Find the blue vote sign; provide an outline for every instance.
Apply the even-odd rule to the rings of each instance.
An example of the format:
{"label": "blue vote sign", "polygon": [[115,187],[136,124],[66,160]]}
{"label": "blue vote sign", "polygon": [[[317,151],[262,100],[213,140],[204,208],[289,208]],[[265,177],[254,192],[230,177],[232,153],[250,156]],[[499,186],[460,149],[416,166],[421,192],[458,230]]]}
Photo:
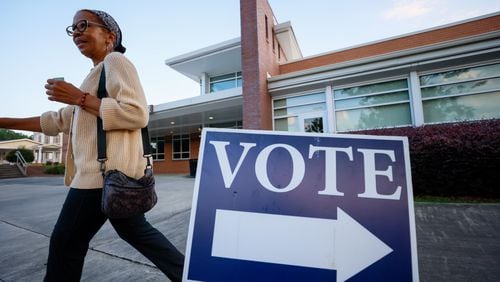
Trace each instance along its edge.
{"label": "blue vote sign", "polygon": [[204,129],[202,134],[186,253],[183,281],[418,281],[418,268],[410,162],[407,137],[398,137],[355,135],[337,135],[220,129]]}

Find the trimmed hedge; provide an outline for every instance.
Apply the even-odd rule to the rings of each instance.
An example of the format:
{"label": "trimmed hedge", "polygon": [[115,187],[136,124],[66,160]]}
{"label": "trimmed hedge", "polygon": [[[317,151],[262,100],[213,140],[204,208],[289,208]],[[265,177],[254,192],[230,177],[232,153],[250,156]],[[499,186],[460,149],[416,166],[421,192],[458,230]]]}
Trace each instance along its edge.
{"label": "trimmed hedge", "polygon": [[389,136],[407,136],[409,141],[413,189],[416,196],[470,197],[492,198],[496,199],[500,198],[500,119],[454,123],[413,127],[391,128],[349,132],[353,134],[384,135]]}
{"label": "trimmed hedge", "polygon": [[51,174],[60,175],[65,173],[65,166],[62,164],[57,164],[53,165],[49,165],[45,166],[44,171],[45,174]]}

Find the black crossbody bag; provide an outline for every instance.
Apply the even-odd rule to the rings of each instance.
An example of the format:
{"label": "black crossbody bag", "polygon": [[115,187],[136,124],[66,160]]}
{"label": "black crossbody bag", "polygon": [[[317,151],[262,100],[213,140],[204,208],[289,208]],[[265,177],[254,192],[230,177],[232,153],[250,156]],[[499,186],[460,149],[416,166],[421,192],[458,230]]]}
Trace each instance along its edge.
{"label": "black crossbody bag", "polygon": [[[104,180],[103,184],[101,210],[105,214],[110,218],[125,218],[144,213],[152,209],[157,202],[157,197],[155,189],[155,180],[153,174],[151,162],[151,151],[147,126],[141,129],[143,149],[143,155],[147,160],[147,164],[144,172],[144,176],[139,179],[135,179],[116,169],[105,172],[105,163],[107,159],[106,152],[106,134],[103,128],[103,123],[101,118],[97,116],[97,132],[98,160],[101,165],[101,170]],[[98,97],[101,99],[107,96],[105,71],[103,66],[100,77],[98,91]]]}

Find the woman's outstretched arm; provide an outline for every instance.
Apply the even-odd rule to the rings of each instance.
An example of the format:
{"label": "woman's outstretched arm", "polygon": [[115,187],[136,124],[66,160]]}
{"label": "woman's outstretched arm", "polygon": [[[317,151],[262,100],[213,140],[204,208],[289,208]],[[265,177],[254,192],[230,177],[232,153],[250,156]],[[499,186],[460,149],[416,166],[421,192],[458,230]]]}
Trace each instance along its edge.
{"label": "woman's outstretched arm", "polygon": [[40,118],[41,117],[37,116],[36,117],[20,118],[0,118],[0,128],[8,129],[21,130],[29,131],[40,132],[42,131],[40,123]]}

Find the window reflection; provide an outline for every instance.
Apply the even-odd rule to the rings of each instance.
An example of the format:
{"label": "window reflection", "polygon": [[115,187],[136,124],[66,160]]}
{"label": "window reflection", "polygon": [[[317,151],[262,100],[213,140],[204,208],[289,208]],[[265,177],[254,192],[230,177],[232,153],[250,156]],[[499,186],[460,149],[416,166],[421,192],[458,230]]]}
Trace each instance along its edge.
{"label": "window reflection", "polygon": [[387,127],[406,125],[411,125],[410,99],[407,79],[390,81],[334,90],[334,96],[336,123],[337,131],[350,131],[374,128]]}
{"label": "window reflection", "polygon": [[475,79],[482,78],[486,78],[500,75],[500,64],[494,64],[490,65],[475,67],[467,68],[456,70],[421,76],[420,81],[421,86],[425,86],[438,84],[442,84]]}
{"label": "window reflection", "polygon": [[436,99],[428,101],[424,101],[423,107],[424,111],[424,118],[427,123],[440,122],[449,122],[467,120],[487,119],[494,118],[500,118],[500,92],[496,92],[480,95],[476,95],[453,97],[445,99]]}
{"label": "window reflection", "polygon": [[484,66],[474,67],[426,75],[420,77],[420,81],[422,85],[421,93],[423,102],[424,122],[428,123],[458,121],[500,117],[500,64],[493,64]]}
{"label": "window reflection", "polygon": [[308,118],[304,119],[304,132],[314,132],[323,133],[323,118],[319,117],[315,118]]}
{"label": "window reflection", "polygon": [[240,72],[236,72],[234,73],[226,74],[218,76],[211,77],[210,80],[210,92],[215,92],[229,89],[233,88],[242,87],[242,73]]}
{"label": "window reflection", "polygon": [[273,101],[274,115],[274,126],[275,130],[302,132],[304,129],[300,127],[299,120],[299,116],[313,112],[326,113],[326,98],[324,92],[315,92],[309,94],[276,99]]}
{"label": "window reflection", "polygon": [[401,104],[379,107],[374,107],[352,110],[336,112],[337,131],[349,131],[376,128],[407,125],[411,125],[411,118],[409,104]]}
{"label": "window reflection", "polygon": [[153,160],[164,160],[165,156],[164,151],[164,143],[165,145],[164,138],[162,137],[152,137],[150,142],[152,149],[152,154]]}

